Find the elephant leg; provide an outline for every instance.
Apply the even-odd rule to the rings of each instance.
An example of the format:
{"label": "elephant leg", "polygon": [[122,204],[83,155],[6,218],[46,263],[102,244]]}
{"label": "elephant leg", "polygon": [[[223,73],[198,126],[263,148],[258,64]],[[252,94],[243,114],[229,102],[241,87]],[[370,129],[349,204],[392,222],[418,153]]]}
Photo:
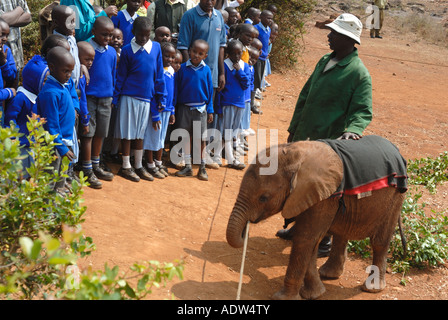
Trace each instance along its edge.
{"label": "elephant leg", "polygon": [[319,268],[319,273],[322,278],[331,279],[336,279],[340,277],[343,272],[347,253],[346,252],[346,248],[348,240],[337,235],[333,235],[333,242],[329,257],[327,261]]}
{"label": "elephant leg", "polygon": [[306,274],[305,273],[304,284],[300,290],[300,294],[302,298],[312,300],[317,299],[325,293],[326,289],[319,276],[316,261],[317,263],[317,246],[313,253],[313,257],[310,262],[309,267]]}

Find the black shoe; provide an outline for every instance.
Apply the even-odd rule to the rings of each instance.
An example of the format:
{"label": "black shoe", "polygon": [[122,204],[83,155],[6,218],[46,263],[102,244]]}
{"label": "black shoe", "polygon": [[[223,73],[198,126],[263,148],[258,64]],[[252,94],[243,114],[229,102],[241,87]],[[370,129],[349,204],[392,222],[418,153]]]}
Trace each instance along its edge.
{"label": "black shoe", "polygon": [[87,177],[87,181],[90,187],[94,189],[100,189],[102,188],[102,184],[97,177],[93,171],[94,170],[83,170],[84,176]]}
{"label": "black shoe", "polygon": [[252,113],[257,114],[262,114],[262,112],[258,107],[254,106],[252,106],[251,109]]}
{"label": "black shoe", "polygon": [[162,165],[157,166],[160,172],[166,177],[168,177],[169,176],[167,167],[162,164]]}
{"label": "black shoe", "polygon": [[379,35],[376,35],[375,38],[377,38],[382,39],[383,37]]}
{"label": "black shoe", "polygon": [[322,240],[319,244],[317,257],[319,258],[324,257],[328,257],[330,253],[331,249],[332,243],[331,237],[327,236],[322,239]]}
{"label": "black shoe", "polygon": [[206,181],[208,181],[208,177],[205,167],[201,166],[199,169],[197,176],[199,180]]}
{"label": "black shoe", "polygon": [[165,177],[165,175],[161,172],[157,166],[151,168],[148,166],[146,170],[150,174],[154,177],[160,179],[164,179]]}
{"label": "black shoe", "polygon": [[153,181],[154,179],[154,177],[142,166],[141,168],[135,169],[135,173],[142,179],[149,181]]}
{"label": "black shoe", "polygon": [[181,170],[176,172],[175,175],[179,177],[182,177],[193,176],[193,171],[191,165],[187,165]]}
{"label": "black shoe", "polygon": [[292,234],[291,229],[280,229],[276,234],[276,236],[282,239],[287,240],[291,240],[292,238]]}
{"label": "black shoe", "polygon": [[230,168],[238,170],[242,170],[246,167],[245,164],[237,161],[232,162],[234,163],[228,165]]}
{"label": "black shoe", "polygon": [[95,167],[94,166],[93,171],[97,177],[98,178],[102,180],[108,181],[112,181],[114,177],[113,173],[111,172],[105,171],[100,165],[99,167]]}
{"label": "black shoe", "polygon": [[138,182],[140,181],[140,177],[134,172],[133,168],[123,169],[125,168],[121,167],[118,172],[118,176],[119,175],[129,180],[134,182]]}

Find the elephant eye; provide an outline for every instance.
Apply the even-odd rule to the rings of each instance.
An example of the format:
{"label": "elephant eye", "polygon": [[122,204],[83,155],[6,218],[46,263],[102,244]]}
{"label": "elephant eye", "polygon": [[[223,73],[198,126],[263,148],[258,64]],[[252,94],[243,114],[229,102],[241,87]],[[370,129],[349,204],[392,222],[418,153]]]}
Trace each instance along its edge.
{"label": "elephant eye", "polygon": [[268,201],[268,197],[264,195],[262,195],[261,197],[260,195],[259,201],[263,203]]}

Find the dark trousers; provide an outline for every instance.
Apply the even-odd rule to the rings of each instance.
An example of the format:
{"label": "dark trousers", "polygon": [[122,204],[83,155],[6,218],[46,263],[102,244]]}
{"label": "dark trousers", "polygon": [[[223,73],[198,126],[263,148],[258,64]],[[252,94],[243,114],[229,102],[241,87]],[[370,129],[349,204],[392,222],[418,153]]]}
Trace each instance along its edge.
{"label": "dark trousers", "polygon": [[261,60],[259,59],[254,66],[254,90],[259,89],[261,88],[261,84],[263,79],[264,71],[265,73],[266,62],[265,60]]}

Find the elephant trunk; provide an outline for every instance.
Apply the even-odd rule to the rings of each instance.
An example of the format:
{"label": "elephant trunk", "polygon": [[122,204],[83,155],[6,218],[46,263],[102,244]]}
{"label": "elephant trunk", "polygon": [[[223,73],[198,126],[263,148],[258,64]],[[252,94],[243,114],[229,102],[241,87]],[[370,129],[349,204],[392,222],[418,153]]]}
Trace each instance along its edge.
{"label": "elephant trunk", "polygon": [[239,248],[243,246],[244,242],[244,235],[246,226],[248,220],[246,215],[246,211],[243,206],[237,202],[234,207],[228,222],[226,234],[226,238],[229,245],[235,248]]}

